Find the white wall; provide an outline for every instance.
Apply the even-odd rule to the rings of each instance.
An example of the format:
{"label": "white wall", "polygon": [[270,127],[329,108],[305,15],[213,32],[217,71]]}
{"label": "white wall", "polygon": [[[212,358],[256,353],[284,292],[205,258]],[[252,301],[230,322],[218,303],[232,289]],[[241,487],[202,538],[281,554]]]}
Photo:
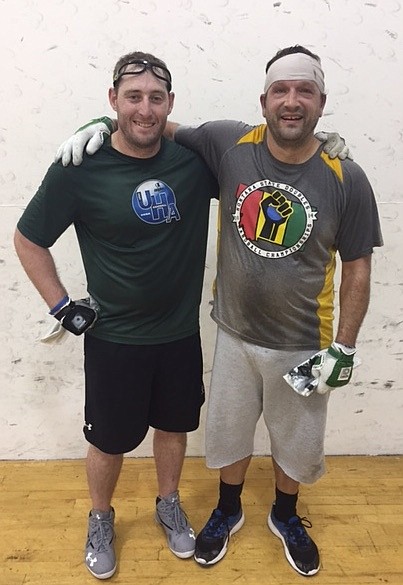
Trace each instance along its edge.
{"label": "white wall", "polygon": [[[322,57],[329,91],[328,106],[319,126],[324,130],[338,129],[354,150],[355,160],[364,167],[377,193],[386,246],[375,253],[371,307],[358,343],[363,364],[356,372],[353,385],[332,394],[327,437],[327,453],[337,454],[403,453],[402,333],[403,313],[402,229],[403,217],[402,174],[403,152],[402,76],[403,66],[403,12],[400,0],[288,0],[267,2],[263,0],[96,0],[2,0],[0,4],[1,34],[0,215],[0,268],[1,272],[0,349],[0,459],[81,457],[87,450],[81,433],[83,392],[81,340],[70,337],[62,344],[50,347],[35,341],[46,328],[45,306],[23,274],[12,248],[12,235],[16,221],[44,175],[58,144],[88,119],[111,112],[106,98],[114,63],[123,53],[138,49],[153,52],[167,61],[173,75],[176,104],[172,119],[190,123],[226,117],[257,123],[261,121],[258,99],[263,84],[265,63],[279,48],[300,42]],[[73,297],[85,291],[83,274],[73,234],[69,231],[54,248],[60,271]],[[208,385],[215,331],[209,316],[210,287],[214,272],[215,212],[214,207],[202,315],[206,379]],[[203,427],[189,438],[189,455],[203,454]],[[261,424],[256,437],[256,453],[268,453],[271,447]],[[150,436],[134,455],[150,455]]]}

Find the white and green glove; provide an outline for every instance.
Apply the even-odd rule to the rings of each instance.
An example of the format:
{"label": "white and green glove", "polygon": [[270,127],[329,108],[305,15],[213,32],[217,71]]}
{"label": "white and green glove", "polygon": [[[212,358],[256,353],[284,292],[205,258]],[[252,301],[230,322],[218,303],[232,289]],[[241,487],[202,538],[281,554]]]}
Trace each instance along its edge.
{"label": "white and green glove", "polygon": [[105,136],[108,136],[114,130],[113,121],[106,116],[101,118],[91,120],[90,122],[80,128],[64,142],[59,147],[55,156],[54,162],[62,161],[63,166],[67,166],[71,161],[76,167],[82,163],[84,150],[87,154],[92,155],[102,146]]}
{"label": "white and green glove", "polygon": [[353,159],[349,148],[346,144],[344,139],[338,133],[334,132],[329,133],[325,132],[319,132],[314,135],[320,142],[324,143],[323,151],[328,154],[331,159],[339,158],[341,160],[345,160],[346,158]]}
{"label": "white and green glove", "polygon": [[316,388],[316,392],[320,394],[324,394],[330,390],[347,385],[350,381],[354,364],[354,357],[356,353],[356,349],[334,341],[329,348],[318,353],[312,366],[312,376],[319,379]]}

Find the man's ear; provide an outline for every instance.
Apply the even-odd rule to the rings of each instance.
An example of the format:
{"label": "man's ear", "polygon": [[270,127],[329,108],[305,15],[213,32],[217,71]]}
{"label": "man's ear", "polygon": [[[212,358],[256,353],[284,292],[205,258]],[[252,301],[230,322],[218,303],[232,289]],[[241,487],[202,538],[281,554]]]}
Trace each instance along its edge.
{"label": "man's ear", "polygon": [[327,96],[324,94],[322,94],[321,97],[321,102],[322,100],[321,107],[321,112],[320,116],[324,115],[323,114],[324,109],[326,104]]}
{"label": "man's ear", "polygon": [[262,112],[263,117],[265,117],[266,103],[266,94],[261,94],[260,97],[260,101]]}
{"label": "man's ear", "polygon": [[110,104],[113,110],[116,111],[117,109],[116,103],[117,101],[117,89],[116,91],[114,87],[111,87],[109,90],[108,95]]}
{"label": "man's ear", "polygon": [[168,115],[172,112],[174,104],[175,96],[174,92],[170,92],[168,98],[169,96],[169,104]]}

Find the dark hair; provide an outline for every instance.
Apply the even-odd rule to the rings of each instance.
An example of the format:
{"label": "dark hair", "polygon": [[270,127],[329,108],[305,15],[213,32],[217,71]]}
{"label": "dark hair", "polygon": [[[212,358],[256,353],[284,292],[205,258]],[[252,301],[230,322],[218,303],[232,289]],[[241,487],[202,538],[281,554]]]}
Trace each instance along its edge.
{"label": "dark hair", "polygon": [[[140,51],[135,51],[121,56],[115,65],[113,72],[114,81],[120,71],[124,65],[128,64],[133,61],[137,60],[148,61],[161,66],[161,67],[167,71],[167,72],[170,79],[170,74],[166,64],[164,61],[154,56],[153,54]],[[171,82],[167,79],[165,79],[168,91],[168,94],[171,90]],[[116,89],[121,79],[117,79],[114,83],[114,86]]]}
{"label": "dark hair", "polygon": [[313,53],[308,49],[300,45],[296,45],[279,50],[271,60],[267,64],[265,70],[266,74],[272,64],[279,59],[285,56],[290,54],[303,53],[315,59],[321,64],[321,60],[319,56]]}

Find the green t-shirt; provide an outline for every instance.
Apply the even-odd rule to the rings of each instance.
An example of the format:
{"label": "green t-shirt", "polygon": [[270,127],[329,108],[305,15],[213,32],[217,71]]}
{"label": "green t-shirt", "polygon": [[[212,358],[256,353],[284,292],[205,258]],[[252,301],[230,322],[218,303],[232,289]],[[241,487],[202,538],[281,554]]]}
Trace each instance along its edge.
{"label": "green t-shirt", "polygon": [[100,305],[99,318],[90,334],[112,342],[134,344],[153,344],[170,342],[196,333],[199,328],[199,314],[206,249],[210,199],[218,194],[217,184],[207,167],[197,155],[181,146],[163,139],[159,153],[150,159],[138,159],[124,155],[113,149],[108,141],[94,156],[85,156],[83,163],[78,167],[53,164],[49,169],[40,187],[20,219],[18,228],[24,236],[37,245],[50,248],[69,225],[74,224],[82,256],[88,284],[88,292]]}

